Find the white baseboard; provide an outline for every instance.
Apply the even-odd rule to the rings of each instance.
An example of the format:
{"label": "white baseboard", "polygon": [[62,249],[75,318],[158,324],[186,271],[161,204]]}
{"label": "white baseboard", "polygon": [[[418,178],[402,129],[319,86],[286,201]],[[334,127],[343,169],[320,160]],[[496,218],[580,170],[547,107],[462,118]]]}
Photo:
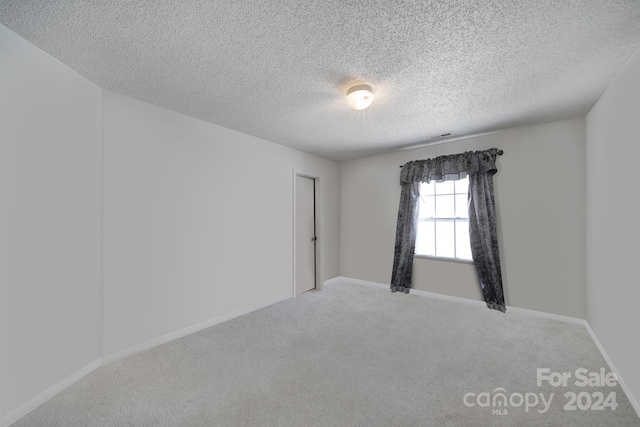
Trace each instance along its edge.
{"label": "white baseboard", "polygon": [[507,306],[507,311],[518,313],[528,314],[533,316],[570,323],[581,325],[585,325],[585,319],[578,318],[550,313],[527,309],[521,308],[519,307]]}
{"label": "white baseboard", "polygon": [[0,427],[5,427],[15,422],[42,404],[98,368],[102,365],[101,359],[98,358],[81,369],[60,381],[54,385],[0,418]]}
{"label": "white baseboard", "polygon": [[[267,300],[246,308],[238,310],[180,330],[111,354],[95,360],[76,372],[72,374],[0,418],[0,427],[6,427],[18,420],[74,383],[103,365],[188,335],[249,313],[293,297],[292,291],[280,296]],[[587,321],[582,319],[508,306],[508,310],[556,320],[584,325],[611,370],[617,375],[619,383],[636,412],[640,415],[640,405],[633,395]],[[484,307],[485,302],[412,289],[410,293],[423,296]],[[383,289],[389,289],[391,285],[339,276],[323,282],[326,287],[340,283],[351,283]]]}
{"label": "white baseboard", "polygon": [[622,378],[619,372],[613,363],[613,362],[600,342],[595,333],[592,329],[587,321],[585,321],[585,326],[591,337],[595,343],[610,369],[610,370],[616,374],[618,382],[623,390],[632,406],[635,410],[640,418],[640,404],[633,395],[628,387]]}
{"label": "white baseboard", "polygon": [[[581,325],[585,327],[608,365],[611,371],[615,373],[618,378],[618,382],[635,410],[640,417],[640,405],[626,384],[602,345],[586,320],[572,317],[543,312],[510,306],[507,306],[507,312],[521,313],[543,318]],[[484,302],[470,299],[434,293],[411,289],[410,293],[413,294],[473,305],[487,306]],[[389,290],[391,285],[339,276],[325,282],[325,285],[332,285],[340,283],[351,283]]]}
{"label": "white baseboard", "polygon": [[[528,314],[533,316],[577,324],[584,325],[585,320],[577,318],[549,313],[532,310],[511,306],[507,306],[507,312],[511,312]],[[412,294],[449,301],[478,306],[486,307],[486,303],[482,301],[436,293],[414,289],[411,289],[410,294]],[[328,285],[344,282],[352,283],[384,289],[390,290],[390,285],[386,284],[350,278],[348,277],[339,276],[324,283]]]}
{"label": "white baseboard", "polygon": [[289,292],[282,295],[261,302],[252,306],[234,311],[217,317],[188,327],[156,338],[104,356],[102,358],[103,365],[141,352],[191,334],[252,312],[293,297],[293,293]]}
{"label": "white baseboard", "polygon": [[234,311],[180,330],[107,355],[97,359],[78,371],[62,380],[53,386],[8,413],[0,418],[0,427],[5,427],[15,422],[74,383],[101,366],[140,352],[150,349],[154,347],[188,335],[274,304],[289,299],[293,297],[293,293],[289,292],[284,294],[258,303],[249,307]]}
{"label": "white baseboard", "polygon": [[339,283],[349,280],[348,278],[342,276],[338,276],[331,279],[324,281],[324,287]]}
{"label": "white baseboard", "polygon": [[[450,301],[481,306],[486,306],[485,302],[459,297],[425,291],[415,289],[411,289],[410,294],[412,294]],[[352,283],[382,289],[390,290],[390,285],[381,283],[339,276],[332,279],[330,284],[334,284],[342,282]],[[325,282],[325,286],[329,283]]]}

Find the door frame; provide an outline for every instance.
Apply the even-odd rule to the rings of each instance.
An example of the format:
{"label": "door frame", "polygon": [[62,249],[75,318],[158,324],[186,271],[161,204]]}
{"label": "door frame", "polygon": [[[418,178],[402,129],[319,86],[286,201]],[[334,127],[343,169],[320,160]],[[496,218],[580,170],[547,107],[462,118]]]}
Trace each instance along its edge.
{"label": "door frame", "polygon": [[309,174],[294,168],[292,171],[292,219],[292,249],[293,258],[292,279],[292,287],[293,297],[296,298],[296,264],[297,260],[296,251],[296,203],[297,199],[296,194],[297,187],[296,180],[297,176],[314,179],[315,187],[315,195],[314,199],[315,203],[315,216],[316,238],[317,236],[315,251],[315,288],[321,291],[324,287],[322,279],[323,264],[322,255],[322,248],[324,247],[323,236],[322,193],[322,177],[313,174]]}

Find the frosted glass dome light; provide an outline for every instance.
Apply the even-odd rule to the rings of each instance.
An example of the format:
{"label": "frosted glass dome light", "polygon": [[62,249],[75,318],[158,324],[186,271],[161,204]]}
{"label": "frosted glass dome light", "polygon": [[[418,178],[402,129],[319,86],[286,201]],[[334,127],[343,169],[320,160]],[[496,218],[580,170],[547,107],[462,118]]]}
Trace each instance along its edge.
{"label": "frosted glass dome light", "polygon": [[361,110],[366,108],[370,106],[374,99],[374,95],[371,86],[367,85],[358,85],[350,88],[347,92],[346,100],[348,105],[352,108],[356,110]]}

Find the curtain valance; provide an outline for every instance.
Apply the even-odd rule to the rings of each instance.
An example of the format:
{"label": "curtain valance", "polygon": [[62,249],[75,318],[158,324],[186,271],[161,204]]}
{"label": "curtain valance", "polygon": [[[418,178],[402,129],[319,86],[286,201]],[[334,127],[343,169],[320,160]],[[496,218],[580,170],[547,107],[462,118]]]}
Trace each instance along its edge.
{"label": "curtain valance", "polygon": [[400,179],[400,184],[415,182],[425,182],[429,183],[431,180],[442,181],[461,179],[478,172],[483,173],[495,174],[497,170],[495,162],[496,157],[499,150],[495,148],[487,150],[474,152],[470,151],[458,154],[441,156],[431,159],[412,161],[405,164],[402,168]]}

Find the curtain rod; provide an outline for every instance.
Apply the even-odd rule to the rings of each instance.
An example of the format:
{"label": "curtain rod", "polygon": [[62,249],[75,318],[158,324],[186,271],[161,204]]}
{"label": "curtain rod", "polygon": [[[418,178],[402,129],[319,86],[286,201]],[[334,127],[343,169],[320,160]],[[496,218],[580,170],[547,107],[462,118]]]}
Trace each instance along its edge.
{"label": "curtain rod", "polygon": [[[497,152],[497,155],[501,155],[500,156],[504,154],[504,151],[501,149],[500,148]],[[404,166],[402,165],[398,166],[401,168]]]}

